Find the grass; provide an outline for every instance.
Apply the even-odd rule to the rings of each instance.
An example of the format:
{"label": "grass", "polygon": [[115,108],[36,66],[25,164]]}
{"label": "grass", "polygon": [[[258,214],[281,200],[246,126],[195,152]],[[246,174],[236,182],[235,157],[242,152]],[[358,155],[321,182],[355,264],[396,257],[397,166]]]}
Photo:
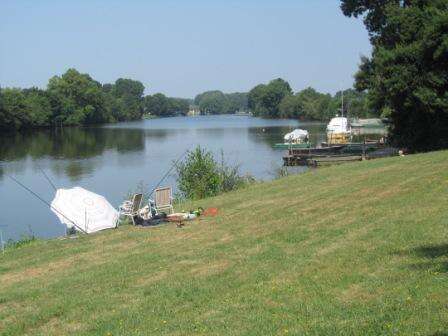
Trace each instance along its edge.
{"label": "grass", "polygon": [[10,249],[0,257],[0,335],[440,335],[448,335],[448,236],[448,150],[426,154],[362,162],[321,169],[267,183],[256,184],[243,190],[196,202],[190,206],[219,207],[219,216],[189,223],[181,230],[170,224],[150,229],[125,227],[75,239],[41,241],[16,249]]}
{"label": "grass", "polygon": [[34,243],[37,239],[34,235],[34,234],[30,235],[23,235],[19,240],[13,241],[15,240],[10,240],[5,244],[4,248],[20,248],[27,245]]}

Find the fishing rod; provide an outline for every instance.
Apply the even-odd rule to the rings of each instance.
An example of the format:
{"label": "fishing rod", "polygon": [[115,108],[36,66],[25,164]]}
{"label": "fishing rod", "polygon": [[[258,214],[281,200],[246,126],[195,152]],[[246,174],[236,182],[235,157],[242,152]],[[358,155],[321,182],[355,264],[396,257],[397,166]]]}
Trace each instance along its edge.
{"label": "fishing rod", "polygon": [[170,173],[177,164],[183,157],[188,151],[188,149],[182,153],[182,154],[172,165],[169,170],[165,173],[162,178],[155,186],[151,191],[149,195],[150,196],[152,195],[157,188],[165,179]]}
{"label": "fishing rod", "polygon": [[73,224],[74,226],[82,232],[84,233],[88,233],[80,227],[73,221],[57,209],[51,206],[51,204],[49,203],[39,195],[23,184],[13,177],[9,175],[7,175],[7,176],[20,186],[29,192],[42,202],[48,206],[54,211],[56,212]]}
{"label": "fishing rod", "polygon": [[44,171],[39,165],[39,164],[36,163],[36,164],[38,168],[44,176],[46,179],[48,181],[55,191],[57,191],[57,189],[53,182],[51,180]]}

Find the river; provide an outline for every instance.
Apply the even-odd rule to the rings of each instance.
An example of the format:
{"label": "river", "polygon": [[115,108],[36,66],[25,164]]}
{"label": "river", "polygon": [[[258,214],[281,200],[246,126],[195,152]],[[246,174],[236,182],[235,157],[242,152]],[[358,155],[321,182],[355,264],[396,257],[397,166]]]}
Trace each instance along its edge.
{"label": "river", "polygon": [[[272,149],[273,144],[281,142],[284,134],[298,127],[309,130],[312,143],[318,143],[325,138],[325,124],[290,120],[271,120],[246,116],[224,115],[217,116],[177,117],[145,120],[92,127],[51,129],[0,135],[0,229],[3,233],[4,239],[18,239],[23,235],[33,235],[43,238],[59,236],[65,234],[65,228],[47,206],[14,182],[9,176],[14,177],[49,203],[53,199],[55,192],[41,171],[42,169],[58,188],[69,188],[75,186],[80,186],[105,196],[117,208],[128,193],[136,189],[139,184],[149,191],[170,168],[173,162],[185,151],[199,145],[213,152],[217,160],[221,160],[221,149],[227,164],[240,166],[241,173],[248,173],[260,180],[268,180],[274,178],[276,169],[281,168],[283,151]],[[171,173],[163,184],[175,187],[175,176]],[[298,167],[297,172],[306,168]]]}

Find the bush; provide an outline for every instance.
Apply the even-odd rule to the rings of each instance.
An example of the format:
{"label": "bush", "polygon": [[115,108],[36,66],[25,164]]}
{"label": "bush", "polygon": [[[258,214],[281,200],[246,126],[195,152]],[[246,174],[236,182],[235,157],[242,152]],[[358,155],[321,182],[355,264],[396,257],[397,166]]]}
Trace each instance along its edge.
{"label": "bush", "polygon": [[221,151],[221,164],[219,168],[220,180],[221,181],[220,188],[220,192],[226,192],[238,189],[250,183],[255,182],[255,179],[250,175],[246,175],[244,176],[240,175],[239,166],[229,166],[225,163],[223,150]]}
{"label": "bush", "polygon": [[190,199],[199,199],[218,194],[220,189],[220,178],[218,166],[213,157],[212,153],[205,150],[198,146],[192,151],[188,151],[186,160],[181,162],[176,165],[176,169],[178,177],[177,183],[179,191],[183,197]]}
{"label": "bush", "polygon": [[212,153],[198,146],[193,151],[189,151],[185,160],[176,165],[178,190],[183,198],[190,199],[201,199],[207,197],[214,196],[222,192],[234,190],[254,181],[253,177],[240,175],[238,166],[232,167],[226,166],[223,153],[220,166],[215,160]]}

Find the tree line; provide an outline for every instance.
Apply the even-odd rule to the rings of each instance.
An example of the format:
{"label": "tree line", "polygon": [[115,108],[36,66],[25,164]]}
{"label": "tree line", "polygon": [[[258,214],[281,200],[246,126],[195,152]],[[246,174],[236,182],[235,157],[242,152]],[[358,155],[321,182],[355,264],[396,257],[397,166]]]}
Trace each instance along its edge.
{"label": "tree line", "polygon": [[226,94],[218,90],[214,90],[212,91],[207,91],[197,95],[194,99],[194,103],[199,109],[202,114],[233,114],[237,112],[242,112],[247,110],[248,106],[247,93],[242,92],[238,92]]}
{"label": "tree line", "polygon": [[[248,94],[248,105],[255,116],[271,118],[297,118],[303,120],[327,120],[342,112],[346,115],[353,117],[375,117],[379,115],[369,105],[366,93],[358,92],[353,89],[349,89],[338,92],[334,95],[321,93],[310,87],[295,93],[292,90],[288,82],[280,78],[271,81],[267,84],[260,84],[254,87]],[[343,111],[341,111],[343,97],[344,99]]]}
{"label": "tree line", "polygon": [[390,135],[393,142],[412,151],[448,148],[448,4],[446,0],[407,0],[403,1],[391,0],[374,1],[366,0],[341,0],[341,9],[343,14],[349,17],[362,18],[369,34],[373,49],[370,57],[362,57],[359,70],[355,76],[355,87],[360,91],[367,92],[371,107],[389,117],[391,121]]}
{"label": "tree line", "polygon": [[24,89],[14,88],[0,88],[0,128],[9,129],[19,129],[35,127],[45,127],[59,125],[82,125],[133,120],[140,120],[145,113],[154,115],[167,116],[187,113],[190,102],[186,99],[167,97],[161,93],[144,96],[145,87],[141,82],[130,79],[119,78],[112,84],[102,84],[95,80],[90,75],[81,73],[74,69],[70,69],[60,76],[54,76],[49,80],[46,90],[35,88]]}

